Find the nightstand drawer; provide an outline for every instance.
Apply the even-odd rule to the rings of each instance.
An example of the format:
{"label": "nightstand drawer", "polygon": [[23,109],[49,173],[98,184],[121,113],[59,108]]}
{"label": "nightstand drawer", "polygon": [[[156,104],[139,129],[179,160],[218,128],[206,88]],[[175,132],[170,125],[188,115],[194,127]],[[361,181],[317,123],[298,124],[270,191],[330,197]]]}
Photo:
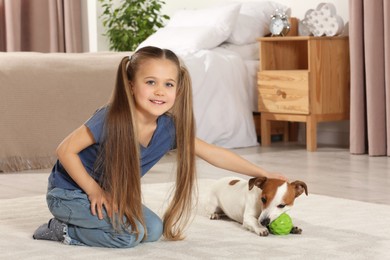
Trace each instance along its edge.
{"label": "nightstand drawer", "polygon": [[308,83],[309,73],[307,70],[268,70],[258,72],[259,110],[262,112],[274,112],[279,113],[302,114],[309,114],[309,81]]}

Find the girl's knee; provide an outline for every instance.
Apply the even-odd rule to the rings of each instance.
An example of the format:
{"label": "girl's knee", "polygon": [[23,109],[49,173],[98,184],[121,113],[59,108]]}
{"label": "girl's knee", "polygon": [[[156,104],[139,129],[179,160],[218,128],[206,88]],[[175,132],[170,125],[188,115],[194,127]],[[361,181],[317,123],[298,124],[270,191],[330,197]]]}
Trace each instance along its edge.
{"label": "girl's knee", "polygon": [[144,229],[142,227],[138,227],[138,235],[135,233],[129,233],[125,235],[119,235],[115,236],[108,241],[107,242],[108,246],[106,247],[126,248],[131,248],[136,246],[139,245],[142,241],[145,235]]}
{"label": "girl's knee", "polygon": [[[146,226],[147,230],[147,235],[145,233],[144,227],[139,223],[137,223],[138,231],[138,236],[134,233],[131,234],[127,241],[122,241],[121,246],[122,247],[133,247],[138,245],[139,243],[144,242],[153,242],[158,240],[161,238],[163,231],[163,223],[161,219],[156,215],[156,217],[151,218],[147,218]],[[144,239],[146,235],[146,239]]]}
{"label": "girl's knee", "polygon": [[146,223],[147,227],[147,240],[146,238],[145,242],[152,242],[156,241],[160,239],[163,233],[163,223],[161,219],[157,217],[152,223]]}
{"label": "girl's knee", "polygon": [[163,223],[159,216],[156,214],[151,210],[145,206],[143,206],[143,210],[144,214],[145,224],[147,228],[147,239],[143,241],[147,242],[151,242],[159,240],[162,235],[163,231]]}
{"label": "girl's knee", "polygon": [[141,243],[143,240],[145,235],[145,231],[143,226],[139,223],[137,223],[138,233],[131,233],[128,241],[127,241],[121,246],[127,248],[134,247]]}

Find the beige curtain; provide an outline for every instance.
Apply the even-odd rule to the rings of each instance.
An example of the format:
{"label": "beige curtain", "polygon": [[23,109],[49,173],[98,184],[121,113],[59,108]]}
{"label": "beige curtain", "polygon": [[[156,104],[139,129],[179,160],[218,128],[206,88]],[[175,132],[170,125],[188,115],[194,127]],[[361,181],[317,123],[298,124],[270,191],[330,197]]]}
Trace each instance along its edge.
{"label": "beige curtain", "polygon": [[81,9],[81,0],[0,0],[0,51],[4,51],[8,52],[19,51],[54,52],[82,52]]}
{"label": "beige curtain", "polygon": [[351,119],[350,130],[350,152],[354,154],[362,154],[367,153],[371,156],[390,156],[390,1],[386,0],[349,0],[350,16],[350,46],[351,68]]}

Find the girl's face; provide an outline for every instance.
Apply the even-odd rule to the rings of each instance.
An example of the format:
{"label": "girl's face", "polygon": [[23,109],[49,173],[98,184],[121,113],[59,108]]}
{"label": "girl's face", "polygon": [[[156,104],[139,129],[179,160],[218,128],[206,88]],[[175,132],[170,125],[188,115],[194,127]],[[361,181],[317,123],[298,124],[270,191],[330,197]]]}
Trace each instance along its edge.
{"label": "girl's face", "polygon": [[178,71],[176,66],[172,61],[165,59],[150,59],[143,62],[136,73],[134,81],[131,85],[135,101],[136,111],[145,118],[150,118],[154,119],[171,109],[175,102],[178,79]]}

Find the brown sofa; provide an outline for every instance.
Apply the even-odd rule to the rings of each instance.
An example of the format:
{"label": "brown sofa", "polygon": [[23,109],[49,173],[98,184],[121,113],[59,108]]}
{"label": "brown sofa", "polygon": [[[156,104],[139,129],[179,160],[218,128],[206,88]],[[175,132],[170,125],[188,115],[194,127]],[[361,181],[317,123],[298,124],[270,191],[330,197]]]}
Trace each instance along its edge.
{"label": "brown sofa", "polygon": [[115,82],[116,72],[121,59],[131,53],[116,53],[112,52],[98,53],[67,54],[63,53],[52,53],[48,54],[28,52],[16,52],[12,53],[0,53],[0,172],[8,172],[51,167],[55,159],[55,149],[65,136],[84,122],[98,107],[103,105],[108,101]]}

